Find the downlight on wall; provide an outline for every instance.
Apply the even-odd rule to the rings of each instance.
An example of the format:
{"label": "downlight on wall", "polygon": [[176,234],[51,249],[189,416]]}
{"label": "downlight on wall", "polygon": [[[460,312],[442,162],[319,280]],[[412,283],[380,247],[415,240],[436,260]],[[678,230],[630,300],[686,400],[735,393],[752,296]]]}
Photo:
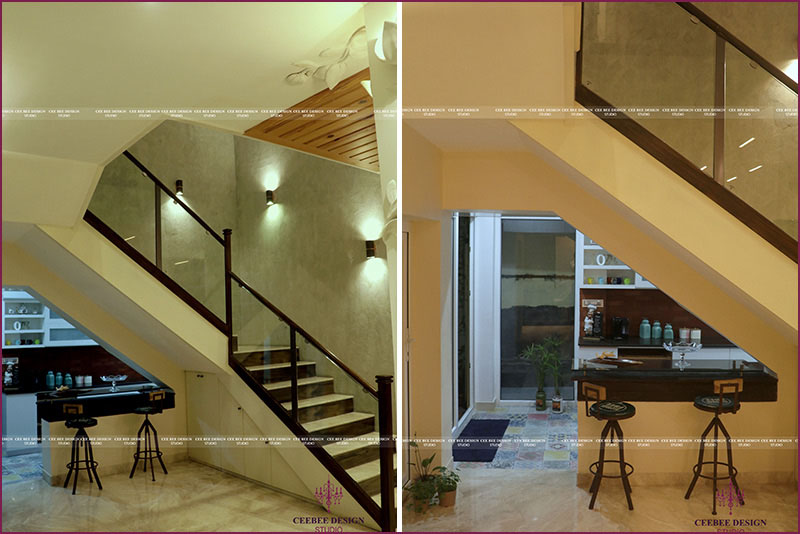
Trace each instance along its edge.
{"label": "downlight on wall", "polygon": [[267,207],[271,206],[275,204],[275,195],[273,190],[268,189],[267,191],[266,189],[266,205]]}

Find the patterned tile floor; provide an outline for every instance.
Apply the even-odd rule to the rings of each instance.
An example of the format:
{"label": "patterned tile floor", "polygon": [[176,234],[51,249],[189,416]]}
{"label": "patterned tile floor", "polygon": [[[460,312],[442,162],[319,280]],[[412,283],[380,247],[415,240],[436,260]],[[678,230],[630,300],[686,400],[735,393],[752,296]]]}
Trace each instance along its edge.
{"label": "patterned tile floor", "polygon": [[500,443],[500,447],[492,462],[455,462],[455,467],[462,469],[527,469],[550,470],[577,470],[577,405],[576,401],[564,401],[564,413],[551,413],[549,407],[547,411],[537,412],[533,406],[505,406],[497,407],[490,411],[474,411],[470,419],[509,419],[510,423]]}
{"label": "patterned tile floor", "polygon": [[42,476],[42,457],[41,453],[25,454],[25,455],[2,457],[2,485],[7,487],[7,485],[39,478]]}

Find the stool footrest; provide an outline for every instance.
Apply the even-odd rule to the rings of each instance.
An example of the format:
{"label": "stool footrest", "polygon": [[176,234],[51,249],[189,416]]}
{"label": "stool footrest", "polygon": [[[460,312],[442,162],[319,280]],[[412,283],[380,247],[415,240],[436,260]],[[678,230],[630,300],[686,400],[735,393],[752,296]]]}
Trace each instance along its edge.
{"label": "stool footrest", "polygon": [[94,469],[98,466],[98,462],[91,460],[75,460],[77,461],[67,463],[66,466],[68,469],[77,471],[82,470]]}
{"label": "stool footrest", "polygon": [[143,460],[160,458],[163,456],[163,452],[159,451],[151,450],[145,450],[133,453],[133,457],[138,460]]}
{"label": "stool footrest", "polygon": [[693,473],[702,478],[714,480],[715,478],[713,475],[706,475],[702,473],[702,465],[711,465],[716,464],[730,470],[727,475],[717,474],[716,480],[730,479],[733,475],[735,478],[738,474],[738,470],[735,466],[727,464],[728,463],[717,461],[704,461],[701,463],[696,464],[692,467]]}
{"label": "stool footrest", "polygon": [[[620,460],[606,459],[602,462],[603,464],[610,463],[614,463],[618,464],[623,463],[625,466],[626,476],[630,476],[634,471],[633,465],[627,462],[621,462]],[[597,475],[597,470],[600,463],[599,461],[595,461],[589,466],[589,470],[593,475]],[[606,474],[604,466],[604,471],[600,476],[604,478],[622,478],[622,475],[616,475]]]}

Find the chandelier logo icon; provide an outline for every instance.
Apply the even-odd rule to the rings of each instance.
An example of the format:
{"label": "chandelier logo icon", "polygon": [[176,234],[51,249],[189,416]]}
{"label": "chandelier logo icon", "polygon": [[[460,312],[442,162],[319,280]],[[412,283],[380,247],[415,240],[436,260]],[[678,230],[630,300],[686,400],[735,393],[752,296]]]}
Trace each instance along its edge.
{"label": "chandelier logo icon", "polygon": [[332,506],[340,503],[343,496],[342,488],[332,483],[329,476],[327,482],[315,490],[315,496],[319,503],[326,507],[330,514]]}
{"label": "chandelier logo icon", "polygon": [[734,486],[733,482],[731,481],[727,490],[717,491],[717,499],[720,504],[729,508],[729,515],[732,515],[732,510],[734,507],[744,505],[743,493],[739,490],[738,486]]}

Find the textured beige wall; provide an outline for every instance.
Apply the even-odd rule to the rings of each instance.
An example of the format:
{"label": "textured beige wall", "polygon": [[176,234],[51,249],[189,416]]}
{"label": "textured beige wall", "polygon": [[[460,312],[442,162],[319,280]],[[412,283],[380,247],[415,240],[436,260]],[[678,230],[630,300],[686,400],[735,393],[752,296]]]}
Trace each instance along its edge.
{"label": "textured beige wall", "polygon": [[[378,243],[379,258],[366,262],[364,240],[380,237],[384,218],[379,175],[270,144],[185,123],[166,121],[134,145],[129,151],[170,188],[178,178],[184,181],[184,201],[220,234],[223,228],[233,228],[233,270],[372,384],[376,374],[394,374],[386,250]],[[163,270],[224,319],[224,257],[222,248],[174,202],[164,197],[162,202]],[[125,237],[138,236],[129,242],[153,258],[153,187],[127,160],[120,158],[108,165],[89,207]],[[288,345],[288,329],[250,295],[234,285],[234,326],[241,345]],[[337,386],[361,396],[361,391],[308,346],[301,345],[301,357],[320,359],[319,373],[338,377]],[[267,209],[264,190],[275,189],[277,204]],[[375,410],[374,403],[363,398],[364,409]]]}
{"label": "textured beige wall", "polygon": [[[371,384],[377,374],[394,374],[387,265],[384,246],[378,241],[378,258],[366,261],[365,239],[377,239],[382,233],[384,216],[379,175],[249,138],[237,137],[235,141],[237,188],[237,222],[233,236],[234,250],[233,264],[237,273]],[[298,339],[302,357],[318,361],[318,374],[337,377],[337,389],[361,396],[361,389],[330,365],[314,348]],[[252,317],[271,326],[269,331],[275,331],[276,322],[263,315],[250,297],[243,297],[239,320],[244,324]],[[276,204],[267,208],[265,203],[265,189],[275,190]],[[362,397],[362,408],[375,411],[374,402]],[[245,342],[260,341],[247,334]]]}

